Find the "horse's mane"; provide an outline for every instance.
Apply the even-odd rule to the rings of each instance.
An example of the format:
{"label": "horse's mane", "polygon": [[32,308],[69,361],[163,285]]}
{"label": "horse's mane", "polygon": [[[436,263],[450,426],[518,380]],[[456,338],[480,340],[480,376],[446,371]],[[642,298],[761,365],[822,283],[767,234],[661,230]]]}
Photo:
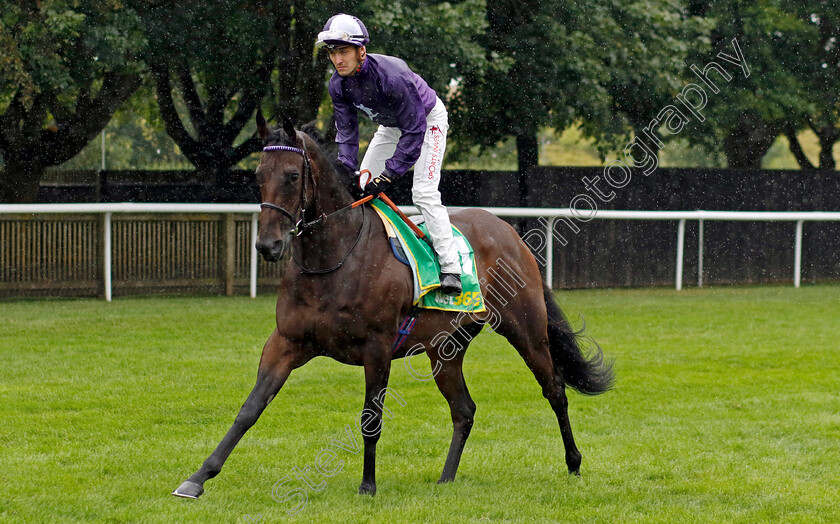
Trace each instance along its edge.
{"label": "horse's mane", "polygon": [[[347,180],[345,176],[346,169],[341,166],[338,157],[338,147],[334,142],[326,140],[323,133],[319,130],[316,124],[316,119],[300,127],[300,131],[307,135],[321,148],[332,167],[335,170],[342,185],[352,193],[357,187],[354,180]],[[265,140],[265,145],[280,145],[297,147],[297,143],[295,138],[288,135],[281,125],[277,127]]]}
{"label": "horse's mane", "polygon": [[[306,134],[316,142],[326,155],[333,167],[337,167],[338,159],[338,150],[335,142],[327,142],[322,132],[317,128],[316,121],[314,120],[300,127],[300,131]],[[295,138],[288,135],[281,125],[272,132],[265,140],[265,145],[280,145],[296,147],[297,146]]]}

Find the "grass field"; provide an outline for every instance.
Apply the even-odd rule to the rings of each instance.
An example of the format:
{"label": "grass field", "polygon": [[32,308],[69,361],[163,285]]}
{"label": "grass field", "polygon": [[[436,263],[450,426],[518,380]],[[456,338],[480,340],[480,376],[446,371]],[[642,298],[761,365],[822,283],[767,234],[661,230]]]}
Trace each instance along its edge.
{"label": "grass field", "polygon": [[463,521],[570,522],[838,522],[840,513],[840,286],[793,287],[576,291],[559,293],[561,302],[572,320],[584,316],[587,329],[615,362],[616,389],[593,399],[570,393],[570,416],[584,460],[580,479],[567,475],[557,422],[518,354],[502,339],[486,329],[470,347],[465,364],[467,382],[479,410],[455,483],[436,486],[452,431],[448,410],[433,383],[415,381],[397,361],[389,385],[403,397],[405,405],[393,402],[378,450],[378,493],[374,498],[355,495],[361,476],[361,454],[339,451],[344,468],[330,479],[310,472],[321,491],[306,489],[308,500],[294,517],[287,514],[301,499],[279,502],[272,497],[272,486],[288,475],[292,480],[277,493],[306,486],[295,478],[294,468],[304,469],[354,421],[362,403],[363,370],[318,358],[294,374],[255,427],[246,435],[218,477],[207,482],[205,496],[196,501],[171,497],[170,492],[197,468],[223,436],[252,385],[262,344],[273,327],[273,298],[126,298],[110,303],[94,300],[0,301],[0,464],[0,522],[459,522]]}

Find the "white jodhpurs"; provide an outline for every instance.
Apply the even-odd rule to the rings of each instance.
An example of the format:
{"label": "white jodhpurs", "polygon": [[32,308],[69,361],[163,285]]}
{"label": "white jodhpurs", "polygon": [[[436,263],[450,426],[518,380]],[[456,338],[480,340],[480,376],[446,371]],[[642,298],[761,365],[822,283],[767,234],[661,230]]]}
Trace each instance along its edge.
{"label": "white jodhpurs", "polygon": [[[446,137],[448,129],[448,114],[442,101],[438,98],[435,106],[427,117],[427,125],[420,156],[414,167],[412,197],[413,202],[423,215],[443,273],[461,274],[460,258],[453,237],[448,212],[441,202],[441,196],[438,188],[441,176],[441,168],[446,146]],[[367,182],[366,176],[369,172],[371,177],[376,177],[384,171],[386,161],[392,157],[402,133],[398,128],[379,126],[368,147],[361,164],[362,179],[359,184],[363,187]]]}

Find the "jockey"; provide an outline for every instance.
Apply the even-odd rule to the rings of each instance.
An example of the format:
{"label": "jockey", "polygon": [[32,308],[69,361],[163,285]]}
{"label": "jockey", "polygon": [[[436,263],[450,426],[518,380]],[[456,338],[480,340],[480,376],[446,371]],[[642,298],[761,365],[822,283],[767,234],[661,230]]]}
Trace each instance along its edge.
{"label": "jockey", "polygon": [[439,185],[448,127],[448,115],[444,104],[422,78],[411,70],[403,60],[391,56],[366,53],[366,45],[370,40],[365,26],[358,18],[345,14],[338,14],[329,19],[317,38],[316,47],[326,49],[336,70],[329,82],[329,92],[333,103],[340,163],[351,173],[356,171],[359,142],[357,111],[361,111],[380,126],[371,140],[360,166],[359,184],[366,194],[376,195],[388,189],[392,182],[403,175],[414,165],[412,199],[423,215],[441,268],[441,292],[451,295],[461,295],[461,266],[446,207],[442,206]]}

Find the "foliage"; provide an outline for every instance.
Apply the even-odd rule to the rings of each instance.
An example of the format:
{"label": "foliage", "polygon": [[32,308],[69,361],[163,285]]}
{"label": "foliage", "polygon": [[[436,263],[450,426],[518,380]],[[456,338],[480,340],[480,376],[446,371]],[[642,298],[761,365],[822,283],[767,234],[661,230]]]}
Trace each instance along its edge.
{"label": "foliage", "polygon": [[143,65],[139,58],[145,45],[145,39],[135,12],[117,0],[81,1],[44,0],[40,2],[3,2],[0,6],[0,76],[2,80],[0,87],[0,149],[5,165],[0,187],[0,201],[33,200],[37,192],[37,185],[45,166],[56,165],[74,156],[105,126],[113,113],[139,86]]}
{"label": "foliage", "polygon": [[[796,90],[799,95],[787,108],[788,124],[787,133],[789,140],[794,140],[794,133],[803,123],[819,137],[821,149],[818,168],[832,171],[837,166],[832,154],[833,146],[840,138],[840,90],[836,87],[840,77],[840,6],[837,2],[820,2],[816,5],[789,1],[785,5],[799,19],[798,32],[803,35],[791,42],[797,59],[791,61],[791,71],[798,83]],[[795,154],[802,167],[807,169],[817,167],[796,153],[802,146],[792,143],[791,151]]]}
{"label": "foliage", "polygon": [[704,43],[708,24],[683,12],[680,1],[672,0],[652,0],[641,2],[622,0],[600,0],[595,2],[577,3],[551,1],[497,2],[488,5],[489,30],[481,40],[491,66],[476,74],[465,77],[453,108],[456,135],[466,145],[473,143],[488,146],[507,136],[535,135],[538,129],[548,125],[562,130],[580,121],[586,135],[596,139],[602,154],[615,147],[654,115],[678,86],[685,66],[683,62],[691,47]]}
{"label": "foliage", "polygon": [[[201,170],[223,170],[258,149],[258,140],[236,141],[268,90],[271,73],[275,66],[279,36],[273,31],[274,19],[264,3],[242,5],[235,1],[210,2],[192,0],[176,4],[152,4],[142,8],[144,27],[152,44],[146,57],[153,75],[158,106],[167,131],[189,160]],[[269,8],[276,7],[269,1]]]}
{"label": "foliage", "polygon": [[[78,154],[104,127],[121,106],[125,109],[108,128],[108,143],[121,146],[112,166],[151,162],[166,156],[169,164],[182,154],[200,170],[220,174],[233,165],[253,162],[251,154],[259,149],[252,120],[259,107],[271,122],[289,114],[300,124],[318,116],[327,130],[331,130],[325,85],[330,72],[329,59],[313,50],[314,38],[328,16],[343,11],[362,17],[372,35],[369,51],[403,57],[448,103],[451,127],[450,160],[463,165],[480,152],[514,137],[520,166],[545,164],[539,137],[549,129],[579,129],[585,140],[591,140],[602,160],[643,129],[687,82],[698,82],[688,66],[708,64],[719,50],[731,53],[731,39],[737,38],[751,71],[749,78],[737,77],[728,88],[709,98],[703,124],[695,124],[677,139],[698,148],[690,158],[724,155],[732,167],[757,167],[780,133],[785,135],[791,152],[803,168],[835,169],[832,147],[840,140],[840,91],[836,87],[840,71],[840,3],[823,1],[763,0],[744,2],[733,0],[595,0],[591,2],[462,0],[446,2],[427,0],[260,0],[256,2],[193,0],[175,3],[134,0],[44,0],[37,2],[0,1],[0,200],[33,200],[44,167],[59,165]],[[806,145],[797,138],[803,129],[813,131],[822,149],[817,162],[808,157]],[[363,139],[373,129],[363,120]]]}
{"label": "foliage", "polygon": [[[820,49],[829,45],[828,36],[820,37],[821,28],[810,20],[813,15],[824,12],[828,3],[802,3],[785,0],[762,0],[747,3],[734,0],[720,0],[703,7],[702,15],[714,23],[712,49],[733,55],[731,39],[737,39],[750,70],[748,79],[739,72],[733,76],[732,86],[711,98],[704,114],[707,119],[699,128],[693,143],[725,153],[730,167],[759,168],[762,158],[781,132],[792,138],[811,115],[821,119],[818,115],[831,113],[831,97],[821,65],[826,60],[835,64]],[[712,60],[721,61],[703,52],[694,55],[693,61],[699,65]],[[837,67],[827,74],[837,75]],[[832,27],[827,22],[822,30]]]}

